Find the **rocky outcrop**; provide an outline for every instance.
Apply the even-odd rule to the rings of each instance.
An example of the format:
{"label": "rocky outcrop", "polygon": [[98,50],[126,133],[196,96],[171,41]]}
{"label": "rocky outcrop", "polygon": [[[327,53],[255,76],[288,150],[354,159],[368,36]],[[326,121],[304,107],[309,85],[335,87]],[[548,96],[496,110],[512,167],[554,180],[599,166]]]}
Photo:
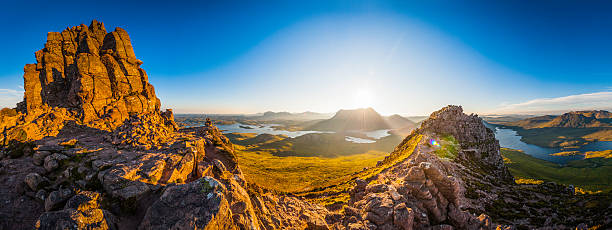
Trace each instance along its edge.
{"label": "rocky outcrop", "polygon": [[503,162],[503,158],[500,153],[499,141],[496,139],[493,131],[484,126],[481,118],[474,114],[470,115],[464,114],[461,106],[456,106],[450,105],[439,110],[431,114],[429,118],[422,123],[420,128],[415,132],[428,137],[428,140],[434,140],[438,142],[445,138],[450,138],[458,141],[460,145],[460,151],[457,151],[458,157],[464,164],[478,164],[478,166],[486,169],[489,174],[499,176],[501,180],[512,181],[513,178]]}
{"label": "rocky outcrop", "polygon": [[136,58],[129,36],[125,30],[117,27],[114,32],[107,33],[103,23],[94,20],[89,26],[83,25],[72,27],[60,32],[50,32],[47,36],[47,41],[44,48],[36,52],[37,64],[28,64],[24,69],[24,87],[26,91],[23,102],[18,107],[20,111],[30,113],[45,106],[67,108],[76,113],[78,118],[87,123],[95,120],[102,119],[112,123],[120,123],[132,113],[138,114],[158,111],[160,107],[160,102],[155,95],[153,86],[148,83],[148,77],[145,71],[139,67],[143,62]]}
{"label": "rocky outcrop", "polygon": [[[348,229],[461,229],[489,229],[493,227],[486,214],[481,218],[468,210],[471,204],[465,196],[466,188],[465,177],[462,172],[466,168],[463,164],[467,161],[475,161],[478,165],[491,170],[489,173],[507,172],[502,160],[497,142],[489,142],[485,140],[495,140],[493,133],[484,126],[479,118],[463,114],[461,107],[449,106],[432,114],[421,126],[405,139],[385,161],[391,161],[391,159],[400,155],[410,155],[407,159],[392,165],[367,181],[358,179],[355,186],[350,192],[350,201],[344,209],[345,216],[335,224]],[[452,159],[439,153],[443,146],[431,145],[432,140],[441,140],[450,134],[460,145]]]}
{"label": "rocky outcrop", "polygon": [[38,219],[35,226],[38,229],[117,229],[117,219],[113,214],[106,210],[100,209],[100,194],[95,192],[85,191],[71,197],[67,202],[63,210],[43,213]]}
{"label": "rocky outcrop", "polygon": [[[60,33],[50,32],[44,49],[36,52],[37,63],[26,65],[24,77],[25,92],[23,101],[14,109],[3,109],[0,113],[2,171],[9,170],[15,175],[0,175],[3,183],[1,194],[9,194],[0,209],[0,228],[29,228],[33,226],[42,229],[56,228],[85,229],[94,228],[115,229],[117,225],[126,228],[136,228],[151,205],[169,185],[198,183],[198,179],[206,176],[220,178],[226,191],[224,200],[229,206],[231,223],[258,226],[246,189],[246,183],[236,163],[232,145],[215,126],[200,127],[179,131],[171,110],[159,111],[160,104],[144,70],[139,67],[142,62],[136,58],[128,35],[121,27],[108,34],[101,22],[93,21],[90,26],[81,25],[67,29]],[[14,217],[24,222],[7,222]],[[18,206],[23,206],[23,211],[16,211]],[[138,215],[134,218],[114,218]],[[98,202],[102,196],[106,202]],[[12,164],[19,167],[4,167]]]}
{"label": "rocky outcrop", "polygon": [[204,229],[208,227],[210,229],[238,229],[233,220],[229,204],[224,194],[228,191],[221,183],[210,177],[205,177],[191,183],[176,186],[168,188],[159,199],[148,210],[139,228],[142,229],[182,229],[191,228]]}
{"label": "rocky outcrop", "polygon": [[37,63],[24,66],[24,100],[17,105],[16,112],[13,116],[3,116],[0,128],[3,132],[0,141],[6,145],[11,140],[23,141],[39,139],[46,136],[57,135],[66,121],[73,121],[87,126],[105,130],[113,130],[131,116],[146,114],[153,116],[160,116],[160,101],[155,94],[154,87],[149,83],[147,73],[139,66],[143,63],[136,58],[129,36],[125,30],[118,28],[108,34],[103,23],[93,20],[89,26],[83,25],[68,28],[61,32],[49,32],[44,48],[35,53]]}

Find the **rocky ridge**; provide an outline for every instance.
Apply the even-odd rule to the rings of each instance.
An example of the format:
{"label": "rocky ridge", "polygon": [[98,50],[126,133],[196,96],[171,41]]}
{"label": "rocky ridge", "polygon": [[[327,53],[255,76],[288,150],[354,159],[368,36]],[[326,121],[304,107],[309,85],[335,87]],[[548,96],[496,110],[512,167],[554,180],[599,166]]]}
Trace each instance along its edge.
{"label": "rocky ridge", "polygon": [[[36,53],[38,64],[26,66],[24,77],[26,88],[24,100],[16,109],[5,109],[0,112],[3,142],[0,160],[0,229],[9,229],[197,229],[493,229],[538,228],[548,226],[555,229],[584,228],[588,226],[610,226],[612,204],[587,213],[556,212],[549,218],[543,218],[540,213],[552,212],[576,199],[587,200],[591,197],[577,197],[565,187],[552,184],[521,186],[516,184],[505,166],[493,133],[482,124],[482,120],[474,115],[465,115],[460,106],[448,106],[434,113],[415,130],[384,160],[376,167],[364,170],[364,176],[347,182],[348,188],[335,194],[322,192],[315,197],[266,191],[245,180],[235,155],[232,143],[212,124],[178,130],[171,111],[159,112],[159,101],[134,55],[127,33],[121,28],[107,34],[102,24],[95,21],[88,27],[83,25],[67,29],[61,33],[50,33],[46,48]],[[318,201],[336,195],[348,197],[331,205],[322,205]]]}

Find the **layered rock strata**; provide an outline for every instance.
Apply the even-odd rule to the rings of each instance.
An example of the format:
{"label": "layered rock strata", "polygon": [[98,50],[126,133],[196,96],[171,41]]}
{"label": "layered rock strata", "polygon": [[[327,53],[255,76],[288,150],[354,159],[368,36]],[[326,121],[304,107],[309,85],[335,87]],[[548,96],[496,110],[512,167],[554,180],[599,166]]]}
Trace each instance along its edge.
{"label": "layered rock strata", "polygon": [[147,74],[140,66],[143,62],[136,58],[129,36],[125,30],[118,28],[108,34],[103,23],[93,20],[89,26],[83,25],[68,28],[61,32],[48,32],[45,47],[35,53],[36,63],[24,66],[24,100],[18,104],[16,109],[11,116],[4,115],[0,127],[3,132],[0,138],[0,143],[6,144],[11,140],[23,141],[40,139],[45,136],[56,135],[67,120],[73,120],[80,124],[109,131],[120,125],[132,115],[149,114],[159,114],[160,100],[156,97],[154,87],[149,83]]}

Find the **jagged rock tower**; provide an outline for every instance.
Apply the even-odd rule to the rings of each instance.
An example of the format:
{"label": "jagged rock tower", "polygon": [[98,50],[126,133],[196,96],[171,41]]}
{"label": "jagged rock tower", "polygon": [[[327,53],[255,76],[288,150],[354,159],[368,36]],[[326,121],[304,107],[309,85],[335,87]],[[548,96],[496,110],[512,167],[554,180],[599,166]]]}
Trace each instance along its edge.
{"label": "jagged rock tower", "polygon": [[114,32],[107,33],[103,23],[94,20],[89,27],[85,25],[68,28],[61,32],[48,32],[47,41],[44,48],[36,52],[37,64],[27,64],[24,69],[24,86],[26,90],[23,102],[18,105],[18,111],[30,113],[45,106],[66,108],[77,113],[77,118],[84,122],[89,122],[100,119],[106,120],[116,124],[127,118],[130,113],[145,113],[159,111],[160,107],[160,100],[156,97],[153,86],[148,83],[148,77],[146,73],[140,66],[143,62],[136,58],[129,36],[125,30],[117,27]]}
{"label": "jagged rock tower", "polygon": [[160,100],[156,97],[154,87],[149,83],[147,74],[140,66],[143,62],[136,58],[129,36],[125,30],[118,28],[108,34],[103,23],[93,20],[89,26],[83,25],[68,28],[61,32],[49,32],[44,48],[35,53],[37,63],[24,65],[24,100],[17,105],[15,116],[4,116],[0,121],[0,144],[5,144],[12,139],[22,141],[39,139],[45,136],[57,134],[68,120],[94,128],[111,131],[118,127],[131,115],[153,114],[154,116],[161,115],[167,120],[173,118],[171,113],[160,113]]}

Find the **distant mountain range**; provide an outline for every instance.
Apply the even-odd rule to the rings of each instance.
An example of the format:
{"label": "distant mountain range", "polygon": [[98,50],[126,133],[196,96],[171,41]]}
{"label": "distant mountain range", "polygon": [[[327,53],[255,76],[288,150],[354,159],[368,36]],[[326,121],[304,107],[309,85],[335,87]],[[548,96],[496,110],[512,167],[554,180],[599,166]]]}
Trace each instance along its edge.
{"label": "distant mountain range", "polygon": [[309,120],[328,119],[333,115],[328,113],[324,113],[308,112],[310,111],[300,113],[278,112],[276,112],[268,111],[257,117],[256,118],[260,120]]}
{"label": "distant mountain range", "polygon": [[343,110],[339,110],[332,118],[318,122],[306,129],[310,130],[331,131],[339,132],[350,131],[368,131],[390,129],[414,129],[416,123],[408,119],[397,114],[387,117],[382,116],[372,108],[361,108],[363,109]]}
{"label": "distant mountain range", "polygon": [[522,127],[526,129],[539,128],[549,128],[553,127],[566,128],[582,128],[605,127],[612,127],[612,113],[602,110],[593,110],[591,111],[578,111],[570,112],[557,116],[553,115],[549,115],[534,117],[512,122],[505,123],[505,125]]}

